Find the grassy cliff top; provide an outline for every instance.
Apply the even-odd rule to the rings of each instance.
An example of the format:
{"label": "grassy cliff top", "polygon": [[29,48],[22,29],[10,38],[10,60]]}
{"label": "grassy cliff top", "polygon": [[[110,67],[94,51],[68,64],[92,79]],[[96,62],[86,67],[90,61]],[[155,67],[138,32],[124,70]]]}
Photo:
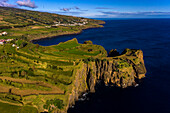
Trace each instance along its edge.
{"label": "grassy cliff top", "polygon": [[[40,111],[44,111],[45,107],[43,106],[50,101],[52,102],[56,102],[57,106],[62,107],[59,109],[66,109],[68,102],[69,95],[72,89],[72,83],[75,77],[73,73],[75,67],[83,60],[87,62],[91,59],[106,57],[107,56],[107,52],[102,46],[90,44],[82,44],[78,43],[77,39],[75,38],[66,42],[62,42],[57,45],[50,46],[46,47],[41,46],[37,44],[33,44],[24,40],[18,40],[15,42],[9,42],[3,45],[0,45],[0,90],[0,103],[2,100],[2,106],[8,106],[6,105],[12,106],[18,110],[21,105],[20,109],[27,109],[27,107],[32,106],[36,107]],[[31,110],[36,113],[35,108],[30,107],[30,111]],[[11,112],[6,109],[2,109],[5,111]],[[4,101],[7,104],[3,104]],[[15,45],[13,48],[13,43]],[[16,48],[19,47],[19,49]]]}
{"label": "grassy cliff top", "polygon": [[[102,46],[98,45],[94,45],[91,41],[86,41],[84,45],[79,43],[75,37],[74,39],[59,43],[60,44],[46,47],[31,43],[24,40],[18,40],[10,42],[0,46],[0,104],[3,106],[7,106],[12,107],[18,109],[22,109],[23,113],[26,111],[35,113],[37,108],[38,111],[55,110],[67,110],[69,103],[69,98],[72,91],[74,84],[78,82],[75,80],[76,74],[75,74],[77,69],[84,70],[79,68],[82,67],[86,64],[90,65],[101,61],[102,64],[109,64],[112,62],[117,68],[114,69],[115,73],[124,73],[119,77],[129,78],[128,73],[131,73],[132,65],[130,64],[137,65],[136,69],[141,73],[143,73],[143,70],[139,70],[143,65],[143,54],[141,50],[134,50],[126,49],[122,55],[114,57],[107,57],[107,52]],[[11,111],[0,107],[4,111],[10,113]],[[51,104],[52,105],[56,106],[51,108]],[[100,66],[100,64],[97,65]]]}
{"label": "grassy cliff top", "polygon": [[[0,40],[6,40],[6,43],[0,46],[0,103],[1,105],[0,110],[4,112],[13,112],[6,107],[15,109],[14,113],[15,112],[31,112],[44,111],[52,103],[60,109],[66,109],[68,102],[69,95],[71,92],[72,87],[71,85],[74,80],[74,76],[73,74],[74,68],[84,59],[87,63],[89,58],[94,59],[96,57],[100,58],[107,55],[107,53],[103,47],[98,45],[88,44],[82,44],[78,43],[77,39],[73,39],[66,42],[62,42],[56,45],[45,47],[29,42],[32,40],[68,34],[80,33],[83,29],[99,27],[103,27],[99,24],[105,23],[102,21],[78,17],[60,15],[44,12],[31,11],[27,10],[13,8],[1,7],[0,6]],[[7,39],[13,39],[8,42]],[[1,33],[5,32],[7,34],[1,34]]]}

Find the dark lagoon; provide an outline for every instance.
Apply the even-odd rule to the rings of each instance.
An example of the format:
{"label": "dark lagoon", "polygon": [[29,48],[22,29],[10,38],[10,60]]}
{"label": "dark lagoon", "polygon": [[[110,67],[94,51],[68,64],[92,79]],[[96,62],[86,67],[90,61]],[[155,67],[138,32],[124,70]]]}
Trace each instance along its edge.
{"label": "dark lagoon", "polygon": [[87,95],[87,99],[84,101],[78,101],[74,107],[68,110],[69,113],[170,113],[170,19],[106,19],[108,20],[103,19],[106,23],[103,28],[98,28],[85,30],[80,34],[76,35],[62,36],[49,39],[45,39],[34,42],[41,45],[46,46],[58,44],[60,42],[66,41],[73,38],[77,38],[80,43],[82,43],[86,40],[91,40],[95,44],[104,46],[107,51],[112,49],[116,49],[121,52],[126,48],[137,49],[141,49],[144,53],[144,57],[145,63],[147,70],[146,78],[140,83],[138,87],[132,87],[125,89],[101,86],[96,90],[96,93]]}

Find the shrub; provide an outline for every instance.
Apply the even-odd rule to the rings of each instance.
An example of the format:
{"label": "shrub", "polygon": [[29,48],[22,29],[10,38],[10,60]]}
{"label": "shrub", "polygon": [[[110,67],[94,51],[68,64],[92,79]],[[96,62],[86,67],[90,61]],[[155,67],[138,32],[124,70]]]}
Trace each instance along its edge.
{"label": "shrub", "polygon": [[26,42],[22,42],[20,46],[20,48],[22,48],[26,46],[28,44]]}
{"label": "shrub", "polygon": [[64,101],[59,99],[55,99],[53,100],[52,98],[51,100],[47,100],[45,105],[43,107],[44,109],[48,109],[49,113],[50,112],[56,108],[54,107],[56,107],[60,109],[62,109],[64,105],[63,102]]}
{"label": "shrub", "polygon": [[11,44],[6,44],[4,48],[4,52],[9,55],[10,54],[14,54],[16,52],[15,48],[12,48]]}
{"label": "shrub", "polygon": [[23,40],[17,40],[16,43],[17,46],[20,46],[22,44]]}

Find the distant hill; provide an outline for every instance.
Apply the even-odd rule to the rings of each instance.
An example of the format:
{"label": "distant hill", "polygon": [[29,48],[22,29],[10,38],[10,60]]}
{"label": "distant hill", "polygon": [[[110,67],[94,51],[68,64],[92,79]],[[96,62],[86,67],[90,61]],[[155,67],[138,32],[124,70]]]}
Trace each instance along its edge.
{"label": "distant hill", "polygon": [[62,35],[71,34],[75,34],[79,33],[84,29],[91,28],[102,27],[102,26],[98,24],[103,24],[106,22],[99,20],[97,20],[89,19],[81,17],[67,16],[50,13],[44,12],[32,11],[14,8],[4,7],[0,7],[0,33],[5,32],[3,31],[7,32],[7,35],[3,36],[0,35],[0,39],[28,39],[29,41],[34,40],[50,37],[58,36]]}
{"label": "distant hill", "polygon": [[[52,25],[56,22],[66,23],[77,22],[81,22],[82,19],[85,19],[80,17],[67,16],[61,15],[50,13],[44,12],[32,11],[21,9],[5,7],[0,7],[0,29],[8,28],[13,27],[19,27],[31,25]],[[87,20],[90,22],[98,24],[103,22],[102,21],[90,19]]]}

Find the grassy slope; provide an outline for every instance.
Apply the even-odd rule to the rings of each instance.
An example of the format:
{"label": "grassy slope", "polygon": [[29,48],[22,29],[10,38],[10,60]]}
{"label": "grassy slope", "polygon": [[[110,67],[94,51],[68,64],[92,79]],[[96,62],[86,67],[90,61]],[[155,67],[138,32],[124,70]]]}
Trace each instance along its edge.
{"label": "grassy slope", "polygon": [[[12,44],[8,43],[3,46],[0,46],[1,53],[0,66],[0,85],[1,89],[0,98],[1,100],[6,101],[13,103],[25,105],[34,106],[40,111],[44,110],[43,106],[48,100],[55,99],[59,99],[64,105],[64,109],[68,103],[68,96],[71,89],[71,84],[74,80],[73,71],[76,65],[78,65],[81,60],[93,57],[99,57],[97,58],[108,56],[104,48],[98,45],[88,44],[82,44],[78,43],[77,39],[73,39],[66,42],[51,46],[45,47],[37,45],[27,42],[27,45],[24,47],[22,47],[18,50],[12,47]],[[58,94],[57,88],[64,91],[65,93]],[[36,95],[40,92],[44,92],[44,95]],[[53,91],[54,86],[55,90],[53,94],[49,93]],[[13,89],[10,92],[9,89]],[[40,83],[41,80],[41,85]]]}
{"label": "grassy slope", "polygon": [[48,13],[44,12],[40,12],[25,10],[12,8],[0,7],[0,32],[3,31],[7,31],[9,35],[1,37],[0,38],[20,38],[27,37],[29,41],[30,40],[38,39],[43,38],[54,36],[56,36],[66,34],[72,34],[81,32],[82,29],[97,27],[101,27],[101,26],[97,24],[101,24],[105,23],[103,21],[88,19],[85,20],[89,23],[83,26],[61,26],[48,28],[45,26],[50,26],[55,24],[55,22],[60,22],[66,24],[75,22],[78,23],[82,23],[84,18],[70,16],[66,16],[62,15]]}
{"label": "grassy slope", "polygon": [[26,113],[37,113],[37,109],[33,107],[27,106],[19,106],[8,104],[9,103],[4,103],[0,102],[0,111],[4,113],[19,113],[17,112]]}
{"label": "grassy slope", "polygon": [[[81,23],[82,18],[54,14],[39,12],[10,8],[0,7],[0,32],[5,31],[9,34],[5,36],[0,36],[0,40],[1,39],[13,38],[15,40],[4,45],[0,45],[0,100],[7,102],[8,103],[0,103],[0,111],[11,113],[16,113],[19,111],[24,113],[27,112],[36,112],[36,108],[39,111],[44,111],[44,109],[52,110],[49,106],[54,104],[56,106],[60,109],[65,109],[68,103],[68,97],[71,90],[71,85],[74,80],[73,71],[82,59],[87,59],[93,57],[93,58],[98,57],[98,58],[108,55],[103,47],[97,45],[87,44],[79,44],[77,40],[75,39],[56,45],[47,47],[44,47],[30,43],[29,41],[37,39],[66,34],[80,33],[82,29],[97,27],[102,27],[97,24],[101,24],[105,23],[102,21],[87,19],[88,24],[83,26],[61,26],[48,28],[45,26],[50,26],[59,21],[62,23],[67,23],[74,22]],[[11,46],[15,43],[20,49]],[[12,105],[8,104],[11,103]],[[21,105],[23,106],[16,106]]]}

